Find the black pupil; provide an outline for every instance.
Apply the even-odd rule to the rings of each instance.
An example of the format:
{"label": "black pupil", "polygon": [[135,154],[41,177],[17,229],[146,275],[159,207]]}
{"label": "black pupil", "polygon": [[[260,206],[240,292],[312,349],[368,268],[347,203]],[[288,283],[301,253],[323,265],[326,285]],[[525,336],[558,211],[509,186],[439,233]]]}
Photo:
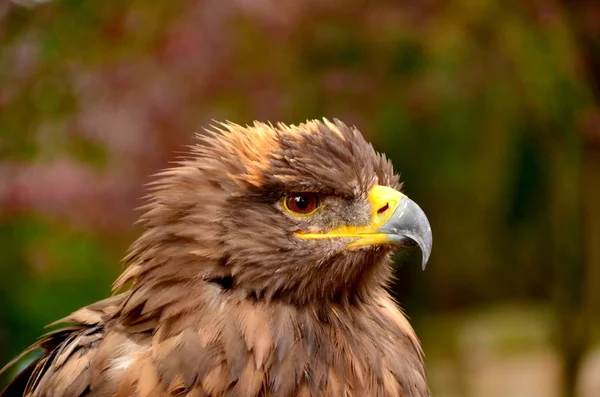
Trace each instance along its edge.
{"label": "black pupil", "polygon": [[309,205],[309,199],[307,196],[303,195],[299,195],[294,198],[295,203],[298,209],[305,210]]}

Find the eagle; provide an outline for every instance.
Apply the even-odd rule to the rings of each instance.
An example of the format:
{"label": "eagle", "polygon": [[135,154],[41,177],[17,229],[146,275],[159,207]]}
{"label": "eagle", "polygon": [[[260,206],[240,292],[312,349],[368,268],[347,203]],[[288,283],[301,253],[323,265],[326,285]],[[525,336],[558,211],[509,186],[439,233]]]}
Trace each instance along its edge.
{"label": "eagle", "polygon": [[142,397],[187,396],[291,397],[338,396],[429,397],[421,345],[416,334],[387,289],[393,276],[391,254],[400,246],[419,245],[424,269],[432,248],[431,227],[422,209],[401,192],[401,184],[388,159],[374,150],[357,129],[338,120],[323,119],[292,125],[255,122],[245,126],[227,122],[214,122],[173,166],[161,172],[152,180],[139,222],[144,232],[130,247],[124,261],[125,269],[115,282],[113,295],[83,308],[51,325],[60,326],[39,339],[19,357],[39,348],[44,353],[14,378],[0,396],[65,397],[137,396]]}

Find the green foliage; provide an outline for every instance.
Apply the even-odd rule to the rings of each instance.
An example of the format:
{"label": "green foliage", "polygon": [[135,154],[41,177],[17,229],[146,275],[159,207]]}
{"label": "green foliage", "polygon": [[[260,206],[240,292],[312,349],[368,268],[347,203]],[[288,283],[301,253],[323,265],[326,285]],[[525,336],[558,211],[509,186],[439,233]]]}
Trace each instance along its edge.
{"label": "green foliage", "polygon": [[69,314],[83,305],[88,304],[107,296],[110,292],[110,285],[116,274],[115,258],[110,257],[97,237],[39,217],[30,216],[16,218],[1,225],[0,230],[0,250],[4,253],[0,260],[0,279],[2,279],[0,323],[2,327],[2,337],[0,341],[0,350],[4,357],[9,357],[19,352],[25,346],[32,343],[43,332],[41,327]]}

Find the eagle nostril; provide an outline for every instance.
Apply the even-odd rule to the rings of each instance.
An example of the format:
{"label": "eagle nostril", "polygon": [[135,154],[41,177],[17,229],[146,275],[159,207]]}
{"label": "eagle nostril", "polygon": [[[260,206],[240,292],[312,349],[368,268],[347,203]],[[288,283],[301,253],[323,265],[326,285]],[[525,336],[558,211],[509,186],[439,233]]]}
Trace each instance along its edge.
{"label": "eagle nostril", "polygon": [[387,203],[377,211],[377,214],[381,214],[388,210],[389,208],[389,204]]}

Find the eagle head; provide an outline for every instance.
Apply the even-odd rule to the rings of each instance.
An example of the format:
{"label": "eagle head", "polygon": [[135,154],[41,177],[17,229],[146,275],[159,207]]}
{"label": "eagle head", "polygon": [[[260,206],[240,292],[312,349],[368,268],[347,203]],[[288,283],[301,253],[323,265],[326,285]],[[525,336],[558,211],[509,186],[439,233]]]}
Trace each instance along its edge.
{"label": "eagle head", "polygon": [[417,244],[421,248],[424,268],[431,250],[432,238],[429,222],[420,207],[398,190],[401,186],[389,160],[377,153],[356,128],[349,127],[339,121],[323,120],[294,125],[256,123],[245,127],[231,123],[219,123],[197,137],[199,141],[176,167],[161,172],[152,187],[141,221],[147,230],[132,247],[126,261],[131,266],[117,282],[117,287],[132,279],[135,284],[160,285],[164,280],[185,282],[206,281],[215,283],[226,292],[244,294],[255,299],[278,300],[300,305],[311,302],[348,301],[365,297],[373,286],[387,283],[390,277],[389,255],[399,246]]}

